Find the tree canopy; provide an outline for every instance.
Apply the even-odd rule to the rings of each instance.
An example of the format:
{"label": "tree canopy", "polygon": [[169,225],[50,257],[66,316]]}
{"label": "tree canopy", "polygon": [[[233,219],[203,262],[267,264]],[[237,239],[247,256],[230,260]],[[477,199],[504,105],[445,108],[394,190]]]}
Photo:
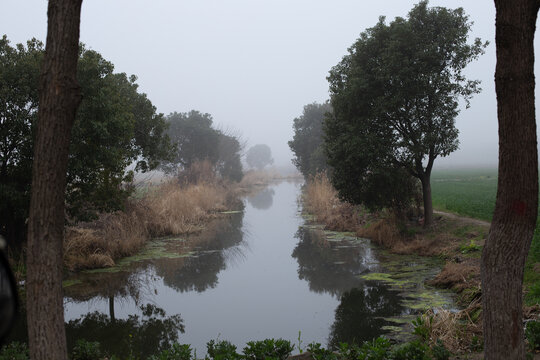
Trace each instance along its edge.
{"label": "tree canopy", "polygon": [[[105,59],[98,53],[80,46],[77,76],[83,98],[73,126],[67,174],[67,211],[71,220],[87,219],[97,212],[117,210],[123,206],[123,201],[132,190],[124,185],[133,177],[133,171],[128,169],[129,164],[135,164],[135,170],[144,172],[156,168],[160,161],[170,156],[172,146],[165,133],[166,123],[163,115],[158,113],[146,95],[138,92],[135,75],[130,77],[123,73],[114,73],[114,65]],[[39,74],[44,51],[42,43],[34,39],[27,42],[26,46],[19,44],[13,47],[4,35],[0,41],[0,232],[11,242],[20,241],[24,238],[25,224],[28,213],[35,130],[37,114]]]}
{"label": "tree canopy", "polygon": [[223,131],[214,128],[213,123],[213,117],[209,114],[193,110],[186,113],[181,113],[175,112],[168,115],[166,119],[169,126],[167,132],[175,148],[174,153],[171,159],[162,163],[161,168],[167,173],[176,173],[179,169],[189,169],[194,163],[202,161],[209,161],[215,169],[222,177],[236,181],[241,181],[243,174],[241,160],[241,153],[243,146],[238,136],[228,134]]}
{"label": "tree canopy", "polygon": [[323,125],[326,114],[332,112],[331,105],[327,102],[322,104],[314,103],[304,106],[302,115],[293,120],[294,135],[292,140],[287,143],[294,154],[293,163],[301,173],[305,176],[315,175],[316,173],[327,169],[327,160],[323,145],[324,137]]}
{"label": "tree canopy", "polygon": [[272,160],[271,150],[269,146],[265,144],[258,144],[253,146],[247,151],[246,156],[246,161],[249,166],[256,169],[260,170],[264,168],[265,166],[273,164],[273,158]]}
{"label": "tree canopy", "polygon": [[374,27],[366,30],[352,46],[339,64],[332,68],[328,80],[330,85],[331,103],[334,113],[326,122],[327,131],[326,148],[329,162],[335,170],[333,178],[337,188],[346,198],[350,193],[342,190],[359,180],[350,174],[353,164],[361,179],[375,173],[397,175],[386,169],[401,169],[420,180],[423,191],[425,224],[430,224],[432,217],[430,175],[435,159],[440,156],[446,156],[458,148],[458,131],[455,126],[455,119],[459,112],[459,100],[464,100],[467,107],[472,96],[480,91],[479,81],[466,79],[462,72],[466,65],[480,56],[487,45],[477,38],[471,45],[467,41],[471,25],[462,8],[453,10],[442,7],[428,7],[428,1],[422,1],[409,12],[407,19],[398,17],[387,25],[383,16]]}

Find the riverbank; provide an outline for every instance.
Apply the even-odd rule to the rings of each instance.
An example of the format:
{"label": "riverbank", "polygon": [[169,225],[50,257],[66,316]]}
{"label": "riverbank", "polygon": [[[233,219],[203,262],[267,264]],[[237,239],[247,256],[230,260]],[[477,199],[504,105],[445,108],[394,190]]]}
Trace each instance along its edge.
{"label": "riverbank", "polygon": [[149,240],[160,237],[186,235],[201,231],[209,221],[228,212],[240,210],[243,205],[239,198],[251,192],[266,186],[271,181],[281,177],[277,172],[249,171],[240,183],[225,182],[212,175],[190,182],[183,182],[176,178],[165,178],[156,184],[147,183],[139,186],[138,192],[128,200],[123,211],[100,214],[96,220],[67,227],[64,244],[64,267],[70,271],[75,271],[111,267],[119,260],[137,254]]}
{"label": "riverbank", "polygon": [[431,322],[429,338],[434,346],[438,338],[453,353],[466,353],[477,350],[481,342],[480,273],[480,261],[481,249],[487,236],[489,225],[472,220],[439,213],[435,217],[434,225],[425,229],[416,220],[400,221],[388,212],[370,213],[360,208],[340,201],[335,191],[326,176],[316,176],[306,187],[304,198],[305,210],[314,216],[314,220],[325,224],[328,230],[351,231],[360,237],[364,237],[394,253],[437,257],[445,259],[446,263],[441,272],[426,284],[451,289],[458,294],[458,302],[462,310],[458,312],[452,312],[439,309],[429,311],[422,317]]}

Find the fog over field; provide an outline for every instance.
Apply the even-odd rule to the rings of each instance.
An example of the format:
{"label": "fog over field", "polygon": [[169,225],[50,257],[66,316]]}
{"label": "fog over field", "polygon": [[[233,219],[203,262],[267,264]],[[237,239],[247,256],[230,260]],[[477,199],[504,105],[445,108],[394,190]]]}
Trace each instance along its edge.
{"label": "fog over field", "polygon": [[[83,4],[80,39],[90,48],[99,52],[116,66],[116,71],[137,75],[140,86],[160,112],[167,114],[174,111],[184,112],[194,109],[212,114],[216,124],[223,128],[240,132],[250,147],[261,142],[271,146],[276,165],[290,164],[291,154],[286,143],[293,135],[292,120],[301,114],[304,104],[328,100],[328,85],[326,77],[331,67],[337,64],[362,31],[376,23],[381,14],[390,20],[397,16],[405,16],[417,1],[405,0],[364,1],[352,0],[158,0],[154,1],[130,0],[85,0]],[[461,145],[459,150],[448,157],[435,161],[438,167],[462,165],[497,165],[497,126],[494,82],[495,56],[495,13],[493,0],[446,1],[432,0],[429,6],[463,7],[474,23],[471,36],[491,41],[485,55],[468,67],[467,73],[471,79],[481,79],[483,91],[472,99],[470,109],[463,109],[457,120]],[[46,1],[3,0],[0,9],[1,34],[6,34],[12,43],[24,42],[33,37],[44,41],[46,32]]]}

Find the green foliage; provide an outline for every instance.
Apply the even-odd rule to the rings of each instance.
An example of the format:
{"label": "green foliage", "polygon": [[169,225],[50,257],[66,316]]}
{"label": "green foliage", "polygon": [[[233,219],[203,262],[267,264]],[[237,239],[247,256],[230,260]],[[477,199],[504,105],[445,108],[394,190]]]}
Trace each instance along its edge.
{"label": "green foliage", "polygon": [[93,360],[101,358],[102,355],[99,342],[90,342],[83,339],[78,339],[71,353],[71,360]]}
{"label": "green foliage", "polygon": [[540,349],[540,322],[536,321],[529,321],[526,325],[525,331],[525,335],[528,341],[529,347],[531,350],[535,350]]}
{"label": "green foliage", "polygon": [[148,359],[153,360],[191,360],[192,358],[190,345],[174,343],[172,347],[163,351],[157,355],[152,356]]}
{"label": "green foliage", "polygon": [[398,346],[393,349],[389,357],[390,359],[395,360],[430,360],[429,351],[428,346],[419,340],[416,340],[411,342],[405,343]]}
{"label": "green foliage", "polygon": [[34,135],[37,115],[39,72],[44,50],[42,43],[35,39],[28,41],[26,47],[19,43],[13,48],[5,35],[0,40],[0,186],[0,233],[11,243],[18,242],[25,238],[25,222],[28,216],[29,199],[33,152],[32,144]]}
{"label": "green foliage", "polygon": [[472,252],[480,251],[481,247],[475,243],[474,239],[471,239],[469,243],[470,244],[461,245],[460,248],[461,253],[466,254]]}
{"label": "green foliage", "polygon": [[242,356],[236,352],[236,346],[227,341],[212,340],[207,343],[207,352],[208,354],[206,358],[216,360],[233,360],[242,359]]}
{"label": "green foliage", "polygon": [[29,351],[28,346],[24,343],[15,342],[11,342],[0,349],[0,360],[29,360]]}
{"label": "green foliage", "polygon": [[311,355],[314,360],[338,360],[338,355],[332,351],[328,349],[323,348],[321,344],[319,343],[310,343],[307,348],[307,350]]}
{"label": "green foliage", "polygon": [[281,339],[267,339],[260,341],[253,341],[247,342],[247,346],[243,350],[244,358],[248,360],[285,360],[290,355],[294,348],[289,341]]}
{"label": "green foliage", "polygon": [[260,170],[264,168],[264,167],[273,163],[273,160],[271,154],[271,150],[269,146],[265,144],[258,144],[253,146],[247,151],[246,156],[246,161],[249,166],[256,169]]}
{"label": "green foliage", "polygon": [[[391,345],[389,340],[383,337],[379,337],[370,342],[364,342],[362,346],[358,348],[356,358],[349,355],[344,357],[344,359],[351,360],[355,359],[370,360],[382,360],[387,359],[389,353],[391,349]],[[343,347],[339,354],[348,354],[343,352]]]}
{"label": "green foliage", "polygon": [[323,145],[323,138],[324,136],[323,125],[326,114],[332,112],[331,105],[328,102],[321,104],[316,103],[305,105],[301,116],[293,120],[294,135],[292,140],[287,143],[294,155],[293,163],[302,174],[307,177],[316,175],[319,172],[324,171],[328,168],[326,156]]}
{"label": "green foliage", "polygon": [[[338,65],[332,68],[328,77],[333,115],[327,117],[325,124],[325,146],[329,163],[334,170],[333,181],[341,196],[353,202],[374,201],[392,202],[396,188],[401,190],[410,181],[406,174],[413,175],[422,181],[422,186],[426,188],[434,161],[439,156],[446,156],[457,149],[458,143],[455,119],[459,112],[458,101],[463,98],[467,104],[472,95],[480,91],[479,82],[467,80],[462,73],[467,64],[482,54],[486,45],[477,38],[472,45],[466,42],[471,25],[462,9],[450,10],[443,7],[427,8],[427,1],[422,1],[410,11],[406,19],[398,17],[387,25],[383,16],[374,27],[366,30],[350,48],[348,53]],[[364,199],[372,192],[383,194],[381,199]],[[397,173],[397,169],[403,169],[407,172]]]}
{"label": "green foliage", "polygon": [[[145,94],[139,93],[135,75],[128,78],[125,73],[114,73],[114,66],[95,51],[86,49],[81,45],[77,75],[83,97],[73,126],[67,177],[67,212],[71,220],[84,220],[94,217],[98,212],[118,210],[122,208],[132,189],[124,184],[131,182],[134,173],[126,169],[128,165],[135,163],[135,169],[143,172],[156,168],[159,162],[170,155],[172,149],[169,140],[164,134],[166,123],[162,114],[157,114],[155,108]],[[44,51],[43,44],[34,39],[28,42],[26,47],[20,44],[11,47],[5,35],[0,41],[0,161],[0,231],[10,242],[21,242],[25,237],[25,222],[28,210],[33,156],[33,143],[37,114],[39,75]]]}
{"label": "green foliage", "polygon": [[451,353],[444,345],[440,339],[437,339],[436,343],[431,349],[432,355],[435,360],[448,360],[452,354]]}
{"label": "green foliage", "polygon": [[426,317],[428,316],[423,315],[418,317],[412,321],[413,329],[413,334],[417,335],[422,341],[428,341],[432,330],[433,316]]}

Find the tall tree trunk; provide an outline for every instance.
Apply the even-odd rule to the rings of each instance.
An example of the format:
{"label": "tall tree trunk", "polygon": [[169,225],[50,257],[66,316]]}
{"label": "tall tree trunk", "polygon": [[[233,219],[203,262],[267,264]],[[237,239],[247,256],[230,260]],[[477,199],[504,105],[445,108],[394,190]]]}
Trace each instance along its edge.
{"label": "tall tree trunk", "polygon": [[423,196],[424,214],[424,226],[427,227],[433,223],[433,210],[431,190],[430,174],[423,174],[420,179],[421,180]]}
{"label": "tall tree trunk", "polygon": [[67,359],[67,350],[64,324],[62,284],[64,213],[64,204],[68,155],[72,127],[81,97],[76,75],[78,57],[80,14],[82,0],[50,0],[48,6],[48,28],[45,54],[42,67],[38,116],[38,125],[34,153],[32,188],[28,228],[27,287],[27,312],[30,355],[33,360],[50,359]]}
{"label": "tall tree trunk", "polygon": [[497,197],[495,210],[487,241],[482,254],[482,287],[483,321],[486,359],[525,359],[525,354],[522,315],[522,287],[524,266],[536,224],[538,201],[538,167],[534,91],[534,48],[533,43],[536,20],[539,4],[539,0],[495,0],[496,12],[496,38],[497,60],[495,79],[498,109],[499,133],[499,161]]}

